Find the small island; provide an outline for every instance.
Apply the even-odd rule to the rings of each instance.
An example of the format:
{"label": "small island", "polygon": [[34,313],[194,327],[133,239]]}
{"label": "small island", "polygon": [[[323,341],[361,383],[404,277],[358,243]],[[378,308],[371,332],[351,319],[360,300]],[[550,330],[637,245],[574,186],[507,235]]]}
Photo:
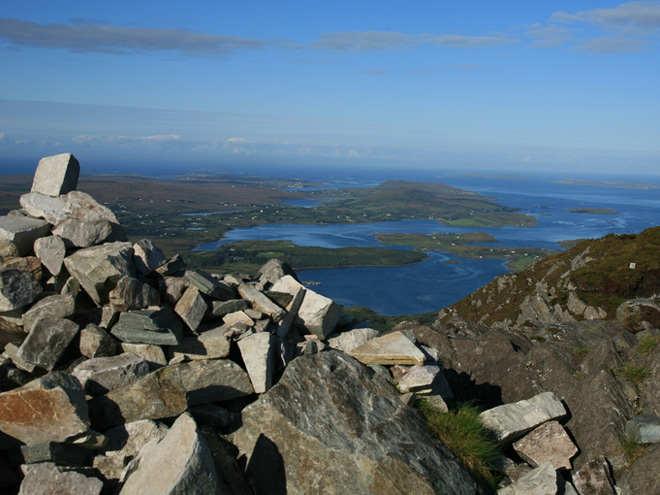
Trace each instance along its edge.
{"label": "small island", "polygon": [[616,214],[619,212],[613,209],[599,208],[588,208],[572,208],[567,210],[568,212],[580,214]]}

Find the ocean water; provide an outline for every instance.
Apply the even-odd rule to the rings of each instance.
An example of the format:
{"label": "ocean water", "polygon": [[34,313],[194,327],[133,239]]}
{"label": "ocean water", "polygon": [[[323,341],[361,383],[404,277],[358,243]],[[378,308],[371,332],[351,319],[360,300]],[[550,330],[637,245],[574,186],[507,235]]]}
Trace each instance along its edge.
{"label": "ocean water", "polygon": [[[558,241],[587,238],[597,238],[610,234],[637,233],[649,227],[660,225],[660,189],[629,189],[556,183],[562,177],[538,176],[521,178],[459,175],[429,175],[414,179],[443,183],[480,193],[537,218],[538,225],[533,227],[469,228],[448,227],[434,221],[422,220],[376,223],[320,226],[289,224],[274,224],[230,231],[223,240],[198,246],[200,250],[216,249],[224,243],[250,239],[271,240],[289,240],[299,245],[311,245],[332,248],[351,246],[380,246],[372,235],[376,233],[424,233],[485,231],[497,239],[497,246],[514,248],[533,247],[560,249]],[[314,270],[299,270],[301,280],[319,283],[314,290],[346,306],[367,306],[384,315],[415,314],[439,310],[458,301],[507,271],[504,260],[477,260],[461,258],[445,253],[434,252],[421,264],[401,267],[351,267]],[[616,214],[586,214],[568,212],[574,208],[603,208],[616,210]],[[352,180],[352,184],[371,185],[379,182],[366,176],[363,181]],[[658,185],[660,177],[642,179],[650,184]],[[301,202],[298,207],[315,207],[311,202]],[[619,178],[599,178],[599,180],[623,180]],[[328,187],[338,187],[337,181]]]}

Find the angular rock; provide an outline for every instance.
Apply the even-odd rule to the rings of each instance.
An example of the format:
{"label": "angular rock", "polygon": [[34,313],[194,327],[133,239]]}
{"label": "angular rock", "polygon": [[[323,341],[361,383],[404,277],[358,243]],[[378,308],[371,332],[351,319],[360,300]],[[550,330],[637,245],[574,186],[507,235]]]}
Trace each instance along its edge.
{"label": "angular rock", "polygon": [[279,323],[276,333],[279,338],[283,340],[286,336],[298,317],[298,312],[304,298],[305,290],[302,288],[296,292],[291,301],[286,307],[287,312],[284,318]]}
{"label": "angular rock", "polygon": [[54,235],[37,239],[34,243],[34,251],[36,255],[51,274],[55,276],[60,274],[66,254],[66,247],[64,242],[61,237]]}
{"label": "angular rock", "polygon": [[131,422],[114,427],[105,432],[109,440],[103,455],[99,455],[94,458],[93,467],[99,470],[106,480],[118,481],[127,463],[137,455],[143,446],[152,440],[161,440],[167,433],[168,429],[164,424],[150,420],[141,420],[139,421]]}
{"label": "angular rock", "polygon": [[110,334],[107,331],[95,324],[90,324],[81,330],[80,335],[80,342],[79,347],[81,355],[89,358],[113,356],[119,354],[121,349],[120,343]]}
{"label": "angular rock", "polygon": [[166,366],[139,378],[129,385],[109,392],[103,396],[92,399],[89,403],[91,420],[100,432],[117,424],[145,419],[157,419],[173,417],[179,415],[191,406],[234,399],[254,393],[248,374],[232,361],[219,359],[194,361]]}
{"label": "angular rock", "polygon": [[46,442],[64,442],[89,430],[88,410],[83,389],[76,378],[62,373],[53,372],[20,388],[0,394],[0,430],[26,444]]}
{"label": "angular rock", "polygon": [[660,417],[654,414],[642,414],[626,422],[625,432],[628,439],[636,443],[642,444],[651,443],[660,443]]}
{"label": "angular rock", "polygon": [[248,301],[241,299],[234,299],[226,301],[212,301],[212,302],[208,309],[206,317],[213,319],[220,319],[227,314],[248,309],[249,305]]}
{"label": "angular rock", "polygon": [[566,415],[566,411],[560,400],[551,392],[544,392],[529,399],[496,407],[485,411],[480,414],[482,424],[493,432],[499,441],[505,443],[515,439],[539,425],[547,421],[560,418]]}
{"label": "angular rock", "polygon": [[[299,310],[298,315],[304,327],[311,333],[317,336],[321,339],[324,339],[333,332],[341,317],[341,308],[332,300],[309,289],[305,289],[305,294]],[[284,292],[295,295],[303,286],[292,277],[289,274],[280,279],[273,285],[272,290],[277,291]]]}
{"label": "angular rock", "polygon": [[41,285],[35,280],[29,272],[13,269],[0,269],[0,312],[7,312],[21,308],[33,302],[42,291]]}
{"label": "angular rock", "polygon": [[115,288],[118,281],[122,276],[135,277],[135,271],[132,261],[132,245],[128,243],[116,242],[82,249],[65,258],[64,262],[69,272],[79,283],[96,304],[103,304],[108,302],[108,293]]}
{"label": "angular rock", "polygon": [[93,220],[81,220],[70,217],[52,229],[52,233],[62,238],[67,246],[73,246],[81,248],[86,248],[100,244],[108,238],[113,231],[111,223],[107,219],[101,218],[97,218]]}
{"label": "angular rock", "polygon": [[54,197],[65,194],[76,189],[80,170],[79,162],[71,153],[65,153],[42,158],[39,162],[33,180],[31,192],[37,192]]}
{"label": "angular rock", "polygon": [[365,364],[370,364],[393,365],[399,364],[408,365],[423,365],[425,360],[425,354],[418,348],[406,337],[402,333],[397,331],[370,340],[347,353]]}
{"label": "angular rock", "polygon": [[560,491],[560,485],[563,485],[558,478],[557,473],[551,462],[548,461],[521,477],[514,483],[498,491],[497,495],[557,495]]}
{"label": "angular rock", "polygon": [[186,265],[181,255],[177,254],[156,269],[157,273],[164,276],[172,275],[185,270]]}
{"label": "angular rock", "polygon": [[158,288],[162,303],[167,304],[174,307],[178,301],[182,296],[185,291],[190,285],[189,281],[183,277],[173,277],[169,276],[157,280]]}
{"label": "angular rock", "polygon": [[439,395],[444,399],[448,399],[453,398],[453,394],[444,374],[444,370],[439,365],[426,365],[422,366],[414,366],[396,382],[397,386],[402,393],[412,392],[434,394]]}
{"label": "angular rock", "polygon": [[51,462],[59,466],[83,466],[88,465],[91,455],[90,449],[74,444],[50,442],[41,443],[21,446],[22,461],[26,464],[31,464],[43,462]]}
{"label": "angular rock", "polygon": [[18,249],[14,243],[8,240],[0,240],[0,261],[1,261],[7,258],[12,258],[20,256]]}
{"label": "angular rock", "polygon": [[156,306],[160,304],[160,298],[158,292],[151,286],[133,277],[123,276],[118,280],[115,288],[108,293],[109,301],[113,308],[119,311],[126,311],[146,308],[150,306]]}
{"label": "angular rock", "polygon": [[164,495],[220,495],[219,482],[216,474],[213,456],[204,438],[200,433],[194,420],[189,414],[183,414],[174,423],[164,438],[158,442],[153,441],[145,447],[136,459],[136,463],[120,491],[120,495],[142,495],[149,493]]}
{"label": "angular rock", "polygon": [[134,263],[139,273],[144,275],[148,275],[166,263],[167,260],[161,249],[154,244],[150,239],[143,239],[134,244]]}
{"label": "angular rock", "polygon": [[514,449],[522,459],[533,467],[537,467],[546,462],[551,462],[555,469],[571,470],[571,460],[579,451],[569,436],[559,422],[555,421],[549,421],[541,425],[513,444]]}
{"label": "angular rock", "polygon": [[19,345],[12,343],[6,343],[4,352],[2,356],[9,358],[14,365],[21,370],[23,370],[35,376],[41,376],[46,373],[46,371],[33,364],[26,361],[19,357],[18,353],[19,349]]}
{"label": "angular rock", "polygon": [[32,192],[23,195],[19,198],[19,202],[22,208],[32,217],[45,219],[49,223],[53,225],[57,225],[67,219],[70,212],[67,207],[66,202],[60,197],[55,197],[36,192]]}
{"label": "angular rock", "polygon": [[236,292],[226,284],[217,280],[210,276],[197,272],[192,271],[186,273],[190,280],[191,284],[195,286],[201,292],[215,299],[223,301],[231,300],[236,298]]}
{"label": "angular rock", "polygon": [[267,284],[273,285],[281,278],[288,275],[299,281],[293,269],[287,264],[278,259],[271,259],[262,266],[259,270],[259,281],[263,287]]}
{"label": "angular rock", "polygon": [[610,470],[610,466],[603,455],[598,458],[590,461],[583,466],[580,470],[573,474],[573,483],[575,487],[581,495],[616,495],[616,491]]}
{"label": "angular rock", "polygon": [[42,299],[35,304],[27,311],[23,315],[23,325],[25,332],[30,333],[39,320],[47,317],[54,318],[67,318],[74,314],[75,310],[75,296],[72,294],[59,294],[46,297]]}
{"label": "angular rock", "polygon": [[[309,494],[312,488],[328,495],[353,493],[386,495],[415,493],[470,494],[483,493],[450,451],[433,436],[420,416],[400,402],[398,392],[387,382],[356,361],[339,352],[331,351],[297,358],[289,364],[279,382],[242,412],[242,426],[230,436],[231,440],[248,459],[247,476],[252,479],[257,493]],[[303,407],[291,407],[299,403]]]}
{"label": "angular rock", "polygon": [[88,470],[75,470],[57,466],[56,464],[48,462],[27,465],[21,466],[25,475],[18,495],[70,494],[83,495],[100,495],[103,488],[103,482],[97,478]]}
{"label": "angular rock", "polygon": [[45,370],[52,370],[63,355],[67,347],[73,340],[80,330],[79,325],[65,318],[55,318],[48,317],[38,320],[18,350],[18,357],[25,361],[36,365]]}
{"label": "angular rock", "polygon": [[10,321],[0,316],[0,350],[4,349],[5,345],[9,343],[21,343],[25,337],[25,333],[21,327]]}
{"label": "angular rock", "polygon": [[179,345],[169,347],[170,359],[184,360],[215,359],[227,357],[230,351],[230,342],[224,335],[225,329],[219,327],[212,330],[205,331],[196,336],[188,336],[184,337]]}
{"label": "angular rock", "polygon": [[224,316],[222,320],[225,326],[232,326],[240,323],[250,327],[256,323],[243,311],[238,311],[233,313],[230,313]]}
{"label": "angular rock", "polygon": [[250,302],[252,308],[268,315],[276,322],[278,322],[283,319],[286,313],[285,310],[276,304],[260,291],[253,287],[247,284],[242,284],[238,287],[238,291],[242,298]]}
{"label": "angular rock", "polygon": [[136,379],[149,373],[150,371],[147,361],[130,353],[124,353],[116,356],[92,358],[81,363],[74,368],[71,374],[79,380],[86,393],[93,396],[97,395],[101,395],[111,390],[125,386],[136,380]]}
{"label": "angular rock", "polygon": [[121,348],[125,351],[133,354],[144,359],[149,362],[152,370],[156,369],[167,364],[167,359],[161,346],[150,344],[122,343]]}
{"label": "angular rock", "polygon": [[170,307],[165,306],[157,310],[138,310],[121,313],[118,322],[111,328],[111,334],[123,342],[163,345],[178,345],[181,341],[183,337],[183,324],[179,318]]}
{"label": "angular rock", "polygon": [[348,353],[370,340],[379,336],[379,332],[371,328],[360,328],[341,333],[334,337],[329,338],[327,342],[330,347]]}
{"label": "angular rock", "polygon": [[174,310],[181,318],[185,322],[189,329],[195,332],[202,320],[207,309],[207,305],[197,288],[193,286],[189,286],[186,290],[183,295],[176,304]]}
{"label": "angular rock", "polygon": [[24,256],[26,257],[8,258],[4,258],[0,263],[0,269],[15,269],[29,273],[36,281],[41,282],[43,275],[43,271],[41,262],[36,256]]}
{"label": "angular rock", "polygon": [[264,332],[251,335],[238,341],[238,346],[240,350],[242,358],[254,389],[255,393],[264,393],[272,386],[276,365],[275,344],[276,340],[274,336]]}

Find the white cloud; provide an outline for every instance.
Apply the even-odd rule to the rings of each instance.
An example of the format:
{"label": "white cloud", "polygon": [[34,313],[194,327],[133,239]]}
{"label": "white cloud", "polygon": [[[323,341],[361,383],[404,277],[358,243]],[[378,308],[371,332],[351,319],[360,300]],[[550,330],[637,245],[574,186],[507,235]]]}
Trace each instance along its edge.
{"label": "white cloud", "polygon": [[433,35],[427,34],[423,36],[427,42],[434,45],[440,46],[460,48],[472,48],[504,45],[508,44],[517,43],[519,40],[502,36],[468,36],[447,34],[443,35]]}
{"label": "white cloud", "polygon": [[576,48],[581,51],[596,53],[622,53],[641,52],[647,50],[657,44],[649,41],[634,39],[627,39],[615,37],[598,37],[587,41]]}
{"label": "white cloud", "polygon": [[236,143],[243,143],[250,142],[245,138],[237,137],[227,138],[227,142]]}
{"label": "white cloud", "polygon": [[551,21],[562,23],[585,23],[595,25],[609,29],[620,30],[625,32],[642,34],[651,32],[656,34],[660,29],[660,1],[635,1],[623,3],[614,8],[603,8],[581,11],[573,14],[562,11],[554,13],[551,17]]}
{"label": "white cloud", "polygon": [[415,45],[419,43],[419,38],[411,35],[397,32],[365,31],[357,31],[353,32],[338,32],[324,33],[319,40],[313,42],[309,45],[314,48],[319,48],[337,51],[356,51],[361,52],[366,51],[387,50],[407,48]]}
{"label": "white cloud", "polygon": [[4,132],[0,132],[0,142],[4,141],[6,138],[6,134]]}

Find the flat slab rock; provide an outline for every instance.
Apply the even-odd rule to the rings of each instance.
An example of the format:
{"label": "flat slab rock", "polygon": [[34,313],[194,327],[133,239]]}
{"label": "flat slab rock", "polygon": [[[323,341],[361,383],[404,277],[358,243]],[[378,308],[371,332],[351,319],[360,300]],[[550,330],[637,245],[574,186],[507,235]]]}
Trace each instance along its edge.
{"label": "flat slab rock", "polygon": [[424,353],[406,337],[402,333],[397,331],[370,340],[347,353],[364,364],[397,365],[423,365],[426,358]]}
{"label": "flat slab rock", "polygon": [[342,352],[329,351],[313,355],[298,357],[289,364],[279,382],[242,412],[242,427],[230,435],[231,440],[248,459],[247,476],[254,482],[257,493],[284,493],[298,495],[321,492],[327,495],[344,495],[348,493],[391,495],[444,493],[465,495],[483,493],[450,451],[434,437],[421,417],[399,401],[399,394],[391,384]]}
{"label": "flat slab rock", "polygon": [[559,493],[559,482],[557,473],[551,462],[546,462],[541,465],[520,478],[514,483],[498,491],[497,495],[554,495]]}
{"label": "flat slab rock", "polygon": [[577,455],[578,449],[560,423],[556,421],[549,421],[541,425],[513,444],[514,449],[520,456],[525,461],[533,467],[537,467],[545,462],[551,462],[555,469],[571,469],[571,463],[570,459]]}

